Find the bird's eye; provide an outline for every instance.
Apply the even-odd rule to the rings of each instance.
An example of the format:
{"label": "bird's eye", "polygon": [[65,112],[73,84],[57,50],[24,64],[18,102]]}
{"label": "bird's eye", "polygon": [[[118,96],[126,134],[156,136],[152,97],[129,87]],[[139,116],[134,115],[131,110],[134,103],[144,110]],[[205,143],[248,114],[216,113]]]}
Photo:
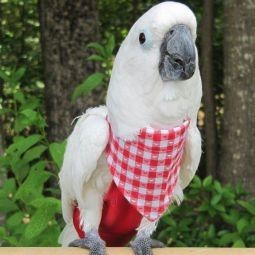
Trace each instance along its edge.
{"label": "bird's eye", "polygon": [[140,44],[144,44],[146,40],[145,34],[144,33],[140,33],[139,36],[139,40]]}
{"label": "bird's eye", "polygon": [[142,49],[147,50],[151,49],[153,46],[153,35],[149,29],[147,28],[144,29],[139,31],[139,43]]}

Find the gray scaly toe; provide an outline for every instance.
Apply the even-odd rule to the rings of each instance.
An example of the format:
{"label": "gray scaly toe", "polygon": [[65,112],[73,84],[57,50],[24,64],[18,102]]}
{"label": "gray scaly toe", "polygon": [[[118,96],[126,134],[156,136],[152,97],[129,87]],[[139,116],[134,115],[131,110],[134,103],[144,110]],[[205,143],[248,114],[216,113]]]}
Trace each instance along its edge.
{"label": "gray scaly toe", "polygon": [[140,237],[136,237],[135,240],[130,243],[131,246],[135,254],[136,255],[153,255],[151,248],[152,244],[152,242],[151,238],[147,237],[143,237],[139,236]]}
{"label": "gray scaly toe", "polygon": [[69,247],[78,247],[85,248],[90,250],[90,255],[106,255],[105,243],[100,237],[97,231],[93,230],[92,230],[87,233],[86,234],[85,238],[79,239],[77,239],[73,241],[69,244]]}

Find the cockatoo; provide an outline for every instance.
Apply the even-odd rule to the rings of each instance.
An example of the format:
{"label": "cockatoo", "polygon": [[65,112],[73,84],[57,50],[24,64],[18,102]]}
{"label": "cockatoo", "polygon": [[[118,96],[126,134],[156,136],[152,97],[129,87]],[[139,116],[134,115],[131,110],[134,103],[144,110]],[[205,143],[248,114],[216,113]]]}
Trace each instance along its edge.
{"label": "cockatoo", "polygon": [[63,215],[66,225],[60,237],[60,241],[63,246],[75,246],[89,248],[92,255],[105,255],[105,246],[119,246],[130,243],[135,254],[144,255],[152,254],[151,248],[155,243],[150,237],[157,226],[157,222],[173,201],[180,203],[183,197],[183,190],[191,181],[198,167],[201,154],[201,138],[197,125],[197,115],[200,105],[202,90],[197,51],[195,44],[197,23],[193,12],[185,5],[174,2],[163,2],[153,7],[137,20],[130,30],[117,53],[114,63],[106,99],[106,106],[89,109],[81,116],[68,139],[62,168],[59,175],[60,179],[62,206]]}

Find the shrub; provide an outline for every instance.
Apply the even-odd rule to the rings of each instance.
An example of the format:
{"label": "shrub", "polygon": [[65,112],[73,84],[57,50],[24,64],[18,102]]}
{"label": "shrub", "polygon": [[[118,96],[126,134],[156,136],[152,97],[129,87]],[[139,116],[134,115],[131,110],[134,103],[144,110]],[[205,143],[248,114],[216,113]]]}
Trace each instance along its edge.
{"label": "shrub", "polygon": [[41,113],[41,100],[37,97],[23,91],[20,85],[20,80],[26,71],[23,67],[19,69],[11,71],[1,71],[0,76],[4,82],[4,87],[3,91],[5,99],[0,110],[0,117],[7,123],[5,132],[12,137],[11,143],[5,151],[4,155],[0,157],[0,173],[8,177],[0,189],[0,212],[5,214],[5,225],[0,228],[0,238],[3,246],[56,246],[58,237],[61,229],[61,222],[60,218],[61,208],[59,197],[59,189],[48,184],[51,183],[56,183],[58,170],[61,166],[65,143],[49,143],[45,135],[46,122],[44,117]]}
{"label": "shrub", "polygon": [[189,187],[185,191],[185,198],[180,207],[174,205],[170,206],[169,210],[160,221],[158,227],[155,237],[167,244],[169,246],[208,246],[225,247],[229,246],[236,247],[255,247],[255,200],[245,201],[246,194],[242,186],[238,185],[236,187],[226,186],[222,186],[217,180],[213,180],[210,176],[202,180],[196,176]]}

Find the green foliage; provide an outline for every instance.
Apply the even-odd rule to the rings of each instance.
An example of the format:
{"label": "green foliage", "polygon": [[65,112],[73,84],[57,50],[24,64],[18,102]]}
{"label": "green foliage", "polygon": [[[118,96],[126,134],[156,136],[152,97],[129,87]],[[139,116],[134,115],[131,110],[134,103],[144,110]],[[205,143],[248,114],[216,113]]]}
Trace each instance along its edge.
{"label": "green foliage", "polygon": [[202,180],[196,176],[189,187],[185,192],[185,199],[181,206],[171,205],[169,210],[160,221],[155,237],[164,242],[169,246],[188,246],[231,247],[255,247],[255,200],[244,201],[246,194],[241,186],[232,187],[230,186],[222,186],[217,180],[213,180],[210,176]]}
{"label": "green foliage", "polygon": [[75,101],[79,96],[86,95],[94,89],[100,85],[102,85],[103,80],[104,78],[104,74],[102,73],[94,73],[88,77],[83,83],[76,87],[72,95],[72,101]]}
{"label": "green foliage", "polygon": [[49,146],[49,151],[52,158],[58,167],[60,169],[62,165],[64,152],[65,150],[66,145],[66,141],[58,143],[57,142],[51,143]]}
{"label": "green foliage", "polygon": [[17,68],[21,66],[27,66],[27,74],[22,79],[23,86],[30,87],[31,85],[31,81],[41,80],[42,74],[41,65],[39,35],[39,21],[37,7],[37,0],[0,0],[1,31],[0,52],[0,60],[1,66],[9,66]]}
{"label": "green foliage", "polygon": [[57,182],[56,176],[62,163],[65,146],[65,142],[61,143],[49,143],[45,135],[45,130],[46,125],[45,118],[41,112],[41,101],[36,97],[23,91],[21,84],[21,80],[25,72],[25,68],[20,68],[17,70],[8,71],[2,70],[0,73],[3,83],[3,96],[8,99],[8,104],[3,103],[1,107],[0,117],[4,120],[11,120],[7,130],[11,135],[12,139],[9,145],[6,149],[4,155],[0,156],[0,168],[2,174],[8,175],[8,178],[0,189],[0,212],[5,213],[5,220],[6,224],[0,229],[0,236],[4,246],[56,246],[62,223],[59,216],[61,212],[60,201],[58,198],[54,198],[54,194],[58,194],[58,188],[48,190],[49,183]]}
{"label": "green foliage", "polygon": [[127,0],[99,0],[98,3],[99,14],[101,23],[100,29],[102,34],[106,31],[115,35],[116,40],[118,47],[121,42],[127,34],[129,30],[135,21],[146,11],[154,5],[160,2],[157,0],[145,0],[141,1]]}
{"label": "green foliage", "polygon": [[90,56],[89,56],[87,60],[91,61],[100,62],[101,72],[97,72],[92,74],[85,79],[80,85],[76,87],[72,95],[72,101],[74,101],[79,97],[83,95],[88,95],[91,91],[99,86],[103,86],[106,88],[108,85],[111,73],[111,71],[113,63],[113,51],[115,47],[115,40],[113,35],[107,35],[105,42],[106,43],[100,44],[95,42],[93,43],[88,44],[87,47],[93,49],[96,53]]}

